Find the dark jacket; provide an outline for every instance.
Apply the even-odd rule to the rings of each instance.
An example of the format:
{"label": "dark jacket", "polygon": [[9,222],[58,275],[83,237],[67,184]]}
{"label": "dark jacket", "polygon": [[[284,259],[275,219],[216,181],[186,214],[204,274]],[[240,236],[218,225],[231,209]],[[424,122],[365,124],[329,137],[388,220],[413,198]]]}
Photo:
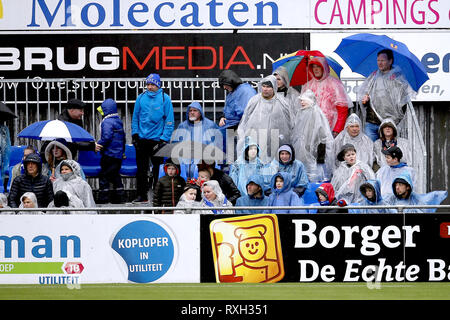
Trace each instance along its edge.
{"label": "dark jacket", "polygon": [[222,190],[222,191],[228,200],[229,201],[234,205],[235,205],[237,200],[241,195],[241,194],[231,177],[222,171],[214,167],[213,169],[213,173],[210,179],[210,180],[214,180],[218,181],[219,184]]}
{"label": "dark jacket", "polygon": [[122,159],[125,151],[125,135],[122,121],[119,116],[117,112],[117,106],[116,102],[112,99],[108,99],[103,102],[101,107],[104,113],[104,117],[101,123],[101,137],[98,143],[103,146],[101,153],[102,154],[113,158]]}
{"label": "dark jacket", "polygon": [[[184,188],[187,182],[179,175],[180,171],[179,166],[175,165],[177,169],[177,174],[171,177],[167,175],[167,166],[172,163],[166,163],[164,166],[164,170],[166,175],[160,178],[157,183],[154,190],[153,201],[153,207],[176,207],[179,200],[184,191]],[[159,211],[159,210],[154,213],[173,213],[173,211]]]}
{"label": "dark jacket", "polygon": [[[67,145],[70,150],[72,154],[73,159],[77,159],[78,150],[89,151],[94,151],[95,149],[95,142],[87,141],[81,141],[76,143],[72,142],[67,142]],[[72,119],[66,109],[58,116],[58,120],[69,122],[70,122],[84,128],[82,120]]]}
{"label": "dark jacket", "polygon": [[29,154],[23,162],[26,169],[27,162],[34,162],[38,164],[38,175],[34,178],[30,175],[27,172],[15,178],[12,183],[8,199],[9,206],[13,208],[18,208],[20,204],[20,197],[26,192],[33,192],[36,196],[39,208],[46,208],[53,199],[54,194],[53,191],[53,187],[49,177],[41,174],[42,164],[39,155],[35,154]]}

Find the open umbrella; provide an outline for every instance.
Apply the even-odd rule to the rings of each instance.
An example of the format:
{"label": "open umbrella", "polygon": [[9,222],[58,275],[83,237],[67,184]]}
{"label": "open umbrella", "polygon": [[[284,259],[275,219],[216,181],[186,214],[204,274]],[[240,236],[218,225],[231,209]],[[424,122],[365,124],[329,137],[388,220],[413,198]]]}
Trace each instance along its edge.
{"label": "open umbrella", "polygon": [[0,120],[3,121],[10,120],[18,117],[17,116],[13,111],[12,111],[2,102],[0,102]]}
{"label": "open umbrella", "polygon": [[423,83],[429,79],[426,71],[422,63],[414,54],[410,52],[407,46],[403,43],[396,41],[385,35],[376,35],[368,33],[362,33],[343,38],[335,51],[348,65],[352,71],[367,77],[374,71],[378,69],[377,60],[377,55],[380,50],[389,49],[393,51],[394,59],[394,64],[400,67],[405,77],[413,89],[417,91]]}
{"label": "open umbrella", "polygon": [[308,64],[311,59],[315,57],[324,57],[327,61],[330,68],[330,75],[336,78],[339,78],[342,67],[340,64],[330,57],[326,56],[319,51],[315,50],[310,51],[306,50],[299,50],[282,57],[273,62],[272,69],[274,71],[281,66],[284,66],[287,70],[289,77],[291,86],[304,85],[308,80]]}
{"label": "open umbrella", "polygon": [[181,142],[171,143],[164,146],[158,151],[156,152],[155,156],[160,157],[167,157],[171,159],[176,162],[184,162],[181,160],[203,160],[207,162],[215,161],[217,163],[222,163],[226,160],[226,155],[221,149],[217,147],[213,144],[206,145],[200,142],[194,141],[183,141]]}
{"label": "open umbrella", "polygon": [[69,122],[57,120],[47,120],[33,123],[21,131],[18,135],[18,137],[23,138],[27,138],[41,140],[53,140],[61,138],[68,142],[89,141],[93,141],[95,140],[86,130],[79,126],[75,124]]}

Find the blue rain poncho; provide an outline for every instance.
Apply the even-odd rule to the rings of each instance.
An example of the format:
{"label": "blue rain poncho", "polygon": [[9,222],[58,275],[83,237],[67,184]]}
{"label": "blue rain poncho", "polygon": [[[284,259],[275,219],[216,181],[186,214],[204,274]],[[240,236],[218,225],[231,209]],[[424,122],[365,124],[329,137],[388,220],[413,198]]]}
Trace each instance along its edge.
{"label": "blue rain poncho", "polygon": [[[249,137],[246,141],[245,146],[241,154],[237,159],[231,166],[229,175],[236,185],[242,195],[247,195],[246,187],[249,177],[255,174],[259,175],[263,174],[264,166],[258,155],[260,151],[258,144],[253,141]],[[248,152],[251,146],[255,146],[257,149],[257,156],[253,159],[249,159]]]}
{"label": "blue rain poncho", "polygon": [[[447,198],[447,191],[433,191],[425,194],[421,194],[415,193],[411,177],[408,173],[403,173],[395,179],[392,184],[392,194],[386,198],[386,202],[390,205],[394,206],[419,205],[438,205]],[[410,186],[410,192],[409,196],[405,199],[399,198],[395,190],[395,182],[400,182],[405,183]],[[404,209],[403,213],[432,213],[436,211],[436,208],[414,208],[410,209]]]}
{"label": "blue rain poncho", "polygon": [[[245,110],[242,118],[237,130],[238,139],[237,146],[237,150],[242,150],[245,144],[246,137],[251,136],[253,140],[257,142],[261,150],[260,159],[265,163],[270,162],[273,157],[272,152],[275,153],[279,145],[289,142],[292,129],[292,119],[288,105],[284,99],[280,99],[276,94],[270,99],[266,99],[259,93],[251,98]],[[263,83],[270,81],[272,88],[277,88],[277,81],[275,76],[270,75],[258,82],[258,87],[260,92]]]}
{"label": "blue rain poncho", "polygon": [[[366,206],[387,206],[388,204],[383,198],[381,193],[379,181],[371,179],[361,185],[359,189],[363,200],[359,203],[352,203],[348,205],[355,206],[359,205]],[[385,208],[387,209],[368,209],[364,208],[362,209],[349,209],[349,213],[394,213],[395,211],[391,209]],[[372,201],[366,197],[365,192],[366,188],[370,187],[374,192],[375,197]]]}
{"label": "blue rain poncho", "polygon": [[[370,167],[372,167],[374,161],[373,142],[368,136],[364,134],[362,125],[361,120],[355,113],[351,113],[348,117],[346,121],[344,130],[340,132],[338,136],[335,139],[333,149],[334,147],[335,171],[339,166],[339,161],[337,160],[337,156],[341,149],[345,144],[351,144],[355,147],[357,155],[357,159],[365,163]],[[358,135],[354,137],[351,136],[348,131],[348,127],[352,125],[359,125],[360,131]]]}
{"label": "blue rain poncho", "polygon": [[380,181],[381,189],[381,194],[384,195],[392,194],[392,184],[395,178],[406,172],[411,178],[412,182],[412,186],[416,186],[416,176],[414,168],[410,167],[405,163],[401,162],[401,163],[395,166],[390,166],[386,165],[382,167],[377,171],[376,175],[376,179]]}
{"label": "blue rain poncho", "polygon": [[[270,184],[272,191],[269,197],[269,206],[304,206],[304,202],[302,198],[299,198],[297,194],[292,190],[291,177],[289,173],[285,172],[277,172],[272,178]],[[291,213],[307,213],[306,210],[297,209],[279,210],[275,209],[271,209],[266,211],[266,213],[274,213],[278,214]],[[275,187],[276,179],[277,177],[281,177],[284,181],[283,186],[280,190]]]}
{"label": "blue rain poncho", "polygon": [[0,124],[0,176],[2,184],[9,170],[9,162],[11,150],[11,146],[10,135],[8,127]]}
{"label": "blue rain poncho", "polygon": [[[259,206],[263,207],[265,206],[269,206],[269,197],[265,196],[263,191],[264,183],[262,175],[254,174],[248,178],[246,185],[252,183],[256,184],[260,186],[262,191],[261,193],[261,197],[258,198],[254,196],[249,196],[246,192],[246,194],[237,199],[236,207],[256,206],[254,207]],[[263,210],[236,210],[236,214],[248,214],[261,213]]]}

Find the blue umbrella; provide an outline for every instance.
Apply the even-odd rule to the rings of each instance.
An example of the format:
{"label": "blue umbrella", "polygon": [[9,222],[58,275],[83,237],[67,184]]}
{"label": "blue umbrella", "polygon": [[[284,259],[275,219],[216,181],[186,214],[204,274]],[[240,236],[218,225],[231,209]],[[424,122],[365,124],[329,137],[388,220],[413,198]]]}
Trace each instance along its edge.
{"label": "blue umbrella", "polygon": [[422,63],[414,54],[410,52],[407,46],[403,43],[396,41],[385,35],[377,35],[366,33],[362,33],[343,38],[335,51],[348,65],[352,71],[367,77],[374,71],[378,69],[377,62],[377,54],[380,50],[389,49],[393,51],[394,59],[394,64],[400,67],[405,77],[413,89],[413,90],[418,91],[422,84],[429,79],[426,71]]}
{"label": "blue umbrella", "polygon": [[28,138],[40,140],[54,140],[60,138],[64,139],[68,142],[89,141],[93,141],[95,140],[86,130],[75,124],[69,122],[57,120],[47,120],[33,123],[21,131],[18,135],[18,137],[23,138]]}

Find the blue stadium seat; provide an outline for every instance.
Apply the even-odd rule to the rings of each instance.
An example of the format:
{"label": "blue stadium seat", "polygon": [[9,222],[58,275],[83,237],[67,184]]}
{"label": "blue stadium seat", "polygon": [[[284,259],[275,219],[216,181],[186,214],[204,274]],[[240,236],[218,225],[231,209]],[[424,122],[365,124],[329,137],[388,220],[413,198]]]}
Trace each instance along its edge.
{"label": "blue stadium seat", "polygon": [[101,157],[100,153],[97,153],[93,151],[84,151],[80,150],[78,154],[78,162],[82,168],[86,177],[97,177],[100,171],[100,161]]}
{"label": "blue stadium seat", "polygon": [[319,187],[321,183],[312,183],[310,182],[303,196],[303,198],[305,205],[309,205],[313,203],[317,203],[317,197],[315,193],[315,190]]}
{"label": "blue stadium seat", "polygon": [[120,174],[126,176],[136,176],[137,169],[136,160],[136,151],[134,145],[130,144],[126,144],[125,147],[125,154],[126,158],[122,161],[122,165],[120,170]]}

